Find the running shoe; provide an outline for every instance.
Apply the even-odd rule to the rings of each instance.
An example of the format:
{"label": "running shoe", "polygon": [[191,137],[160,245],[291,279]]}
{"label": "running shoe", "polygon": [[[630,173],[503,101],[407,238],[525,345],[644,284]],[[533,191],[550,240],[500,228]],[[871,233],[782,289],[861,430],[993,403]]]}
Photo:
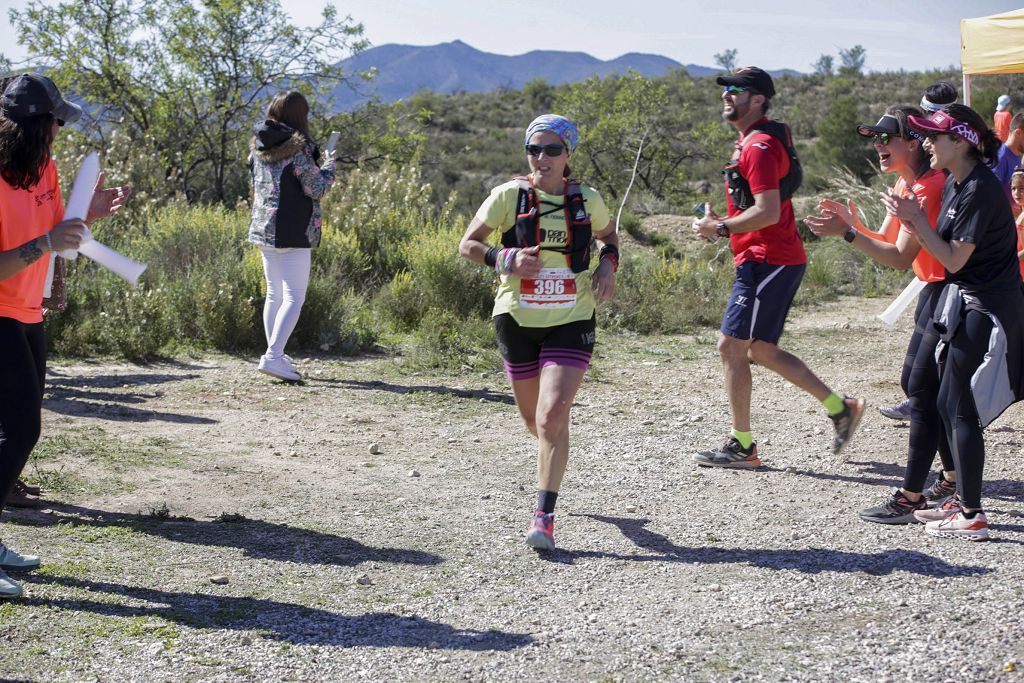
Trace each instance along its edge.
{"label": "running shoe", "polygon": [[20,554],[8,548],[0,542],[0,570],[13,571],[26,571],[38,568],[40,564],[40,558],[37,556]]}
{"label": "running shoe", "polygon": [[20,585],[9,577],[6,573],[0,570],[0,599],[16,598],[21,596],[23,591]]}
{"label": "running shoe", "polygon": [[756,443],[752,443],[750,448],[744,449],[740,443],[734,436],[730,436],[728,440],[717,450],[699,452],[692,457],[699,466],[741,469],[754,469],[762,465],[758,455]]}
{"label": "running shoe", "polygon": [[893,420],[906,421],[911,420],[910,405],[910,399],[905,399],[899,403],[891,406],[884,406],[879,408],[879,412],[884,416]]}
{"label": "running shoe", "polygon": [[929,501],[929,507],[935,507],[940,505],[952,496],[956,494],[956,483],[950,481],[945,478],[942,470],[939,470],[937,480],[923,492],[923,496]]}
{"label": "running shoe", "polygon": [[834,424],[835,432],[833,443],[833,453],[838,456],[850,443],[863,415],[866,403],[863,399],[856,399],[849,397],[844,397],[844,409],[839,413],[830,417]]}
{"label": "running shoe", "polygon": [[988,541],[989,537],[987,518],[984,512],[979,512],[972,518],[967,518],[961,509],[951,514],[942,520],[928,522],[924,528],[929,535],[961,538],[972,541]]}
{"label": "running shoe", "polygon": [[955,495],[947,498],[941,506],[915,511],[914,515],[917,520],[923,523],[935,521],[941,521],[962,509],[959,499]]}
{"label": "running shoe", "polygon": [[526,535],[525,540],[527,545],[539,551],[550,551],[555,549],[555,544],[553,536],[554,528],[554,513],[545,513],[541,510],[536,510],[533,516],[531,525]]}
{"label": "running shoe", "polygon": [[275,377],[282,380],[295,382],[301,380],[301,375],[296,371],[294,367],[283,358],[270,359],[265,355],[260,358],[258,366],[258,370],[262,373]]}
{"label": "running shoe", "polygon": [[914,502],[907,498],[900,489],[896,488],[885,502],[879,506],[865,509],[860,512],[861,519],[870,522],[886,524],[907,524],[916,522],[915,512],[926,509],[926,502],[923,496],[919,501]]}

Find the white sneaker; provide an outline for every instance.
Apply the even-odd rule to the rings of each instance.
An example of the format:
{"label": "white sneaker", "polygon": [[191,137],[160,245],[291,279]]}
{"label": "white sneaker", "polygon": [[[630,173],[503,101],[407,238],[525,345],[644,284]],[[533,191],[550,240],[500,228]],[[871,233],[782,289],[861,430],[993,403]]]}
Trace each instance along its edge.
{"label": "white sneaker", "polygon": [[987,518],[983,512],[979,512],[972,518],[967,518],[961,510],[951,514],[941,521],[932,521],[927,523],[925,527],[927,533],[936,536],[958,537],[973,541],[989,541]]}
{"label": "white sneaker", "polygon": [[273,359],[269,359],[265,355],[261,357],[258,367],[258,370],[263,373],[287,381],[297,381],[301,380],[301,376],[288,361],[283,358]]}
{"label": "white sneaker", "polygon": [[10,578],[7,574],[0,570],[0,599],[16,598],[21,596],[23,592],[21,586]]}
{"label": "white sneaker", "polygon": [[15,571],[26,571],[38,568],[40,565],[40,557],[31,555],[23,555],[12,550],[0,543],[0,570]]}

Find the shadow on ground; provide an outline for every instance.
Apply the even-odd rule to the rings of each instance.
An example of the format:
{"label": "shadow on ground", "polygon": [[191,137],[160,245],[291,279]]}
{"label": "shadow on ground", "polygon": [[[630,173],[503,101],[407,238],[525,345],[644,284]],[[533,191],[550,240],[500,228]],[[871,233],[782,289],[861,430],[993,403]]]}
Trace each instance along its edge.
{"label": "shadow on ground", "polygon": [[[799,469],[789,475],[808,477],[821,480],[881,486],[889,488],[901,486],[905,468],[903,465],[873,461],[850,461],[843,464],[850,470],[849,474],[822,472],[806,469]],[[1024,480],[986,479],[983,485],[983,498],[1012,502],[1024,502]],[[782,472],[777,468],[763,466],[757,471]],[[930,485],[935,477],[931,475],[926,485]],[[936,457],[936,468],[938,462]]]}
{"label": "shadow on ground", "polygon": [[102,511],[80,506],[58,503],[48,503],[49,514],[28,510],[11,511],[9,521],[15,524],[45,526],[60,524],[86,528],[123,527],[176,542],[207,546],[232,547],[241,549],[247,557],[308,564],[353,566],[366,562],[375,562],[432,566],[443,563],[443,557],[422,551],[400,548],[379,548],[365,545],[351,538],[238,516],[229,516],[218,521],[203,521],[179,518],[161,519],[155,516]]}
{"label": "shadow on ground", "polygon": [[481,400],[514,405],[514,399],[510,393],[496,392],[489,390],[459,389],[436,385],[408,385],[394,384],[378,380],[365,381],[355,380],[314,378],[306,378],[312,384],[326,384],[367,391],[382,391],[400,394],[423,392],[459,398]]}
{"label": "shadow on ground", "polygon": [[113,421],[142,422],[157,421],[184,424],[217,424],[216,420],[198,416],[149,410],[144,407],[149,401],[159,398],[158,394],[141,391],[100,391],[96,389],[152,385],[196,379],[199,374],[148,374],[142,373],[118,375],[66,376],[57,372],[51,372],[47,379],[43,408],[63,415],[95,417]]}
{"label": "shadow on ground", "polygon": [[961,577],[982,575],[994,571],[989,567],[950,564],[940,559],[918,551],[900,550],[876,553],[860,553],[820,548],[788,549],[759,549],[679,546],[672,542],[668,537],[645,528],[650,519],[611,517],[600,515],[580,515],[596,521],[616,526],[626,538],[642,549],[656,553],[645,555],[628,555],[598,551],[557,550],[540,556],[548,561],[572,564],[575,559],[590,558],[604,558],[643,562],[670,562],[700,565],[731,564],[743,564],[775,570],[788,569],[810,574],[826,572],[862,572],[872,575],[885,575],[900,571],[932,577]]}
{"label": "shadow on ground", "polygon": [[[524,647],[534,642],[530,635],[490,630],[461,629],[415,616],[405,616],[382,612],[359,615],[344,615],[320,609],[266,599],[168,591],[59,576],[27,575],[24,580],[28,584],[76,589],[103,596],[99,599],[77,599],[73,597],[32,598],[24,602],[44,608],[83,612],[122,618],[157,617],[194,628],[225,629],[260,632],[265,638],[297,645],[313,644],[346,647],[427,647],[439,649],[480,651],[506,651]],[[123,605],[117,597],[132,603]]]}

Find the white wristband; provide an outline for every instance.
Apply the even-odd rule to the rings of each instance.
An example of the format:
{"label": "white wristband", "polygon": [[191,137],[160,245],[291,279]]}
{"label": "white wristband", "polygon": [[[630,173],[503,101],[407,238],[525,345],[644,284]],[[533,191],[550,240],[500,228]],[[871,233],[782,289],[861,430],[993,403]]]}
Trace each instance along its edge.
{"label": "white wristband", "polygon": [[50,252],[54,251],[53,250],[51,237],[49,232],[48,232],[43,236],[45,236],[47,244],[48,250]]}

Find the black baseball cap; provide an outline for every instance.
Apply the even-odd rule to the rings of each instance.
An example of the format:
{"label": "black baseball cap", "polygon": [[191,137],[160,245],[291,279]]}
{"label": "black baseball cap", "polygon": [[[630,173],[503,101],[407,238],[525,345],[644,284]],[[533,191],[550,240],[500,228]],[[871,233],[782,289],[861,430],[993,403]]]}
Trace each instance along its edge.
{"label": "black baseball cap", "polygon": [[726,86],[731,85],[752,89],[769,98],[775,96],[775,90],[772,78],[767,72],[757,67],[741,67],[729,75],[717,77],[716,81],[718,85]]}
{"label": "black baseball cap", "polygon": [[65,123],[73,123],[82,116],[82,108],[63,99],[57,87],[50,78],[38,74],[30,73],[18,76],[10,82],[0,99],[0,107],[4,116],[13,120],[24,119],[48,114]]}
{"label": "black baseball cap", "polygon": [[893,136],[923,140],[922,136],[908,126],[904,129],[900,124],[898,119],[894,116],[890,114],[884,114],[874,126],[863,124],[857,126],[857,133],[864,137],[871,137],[882,132]]}

